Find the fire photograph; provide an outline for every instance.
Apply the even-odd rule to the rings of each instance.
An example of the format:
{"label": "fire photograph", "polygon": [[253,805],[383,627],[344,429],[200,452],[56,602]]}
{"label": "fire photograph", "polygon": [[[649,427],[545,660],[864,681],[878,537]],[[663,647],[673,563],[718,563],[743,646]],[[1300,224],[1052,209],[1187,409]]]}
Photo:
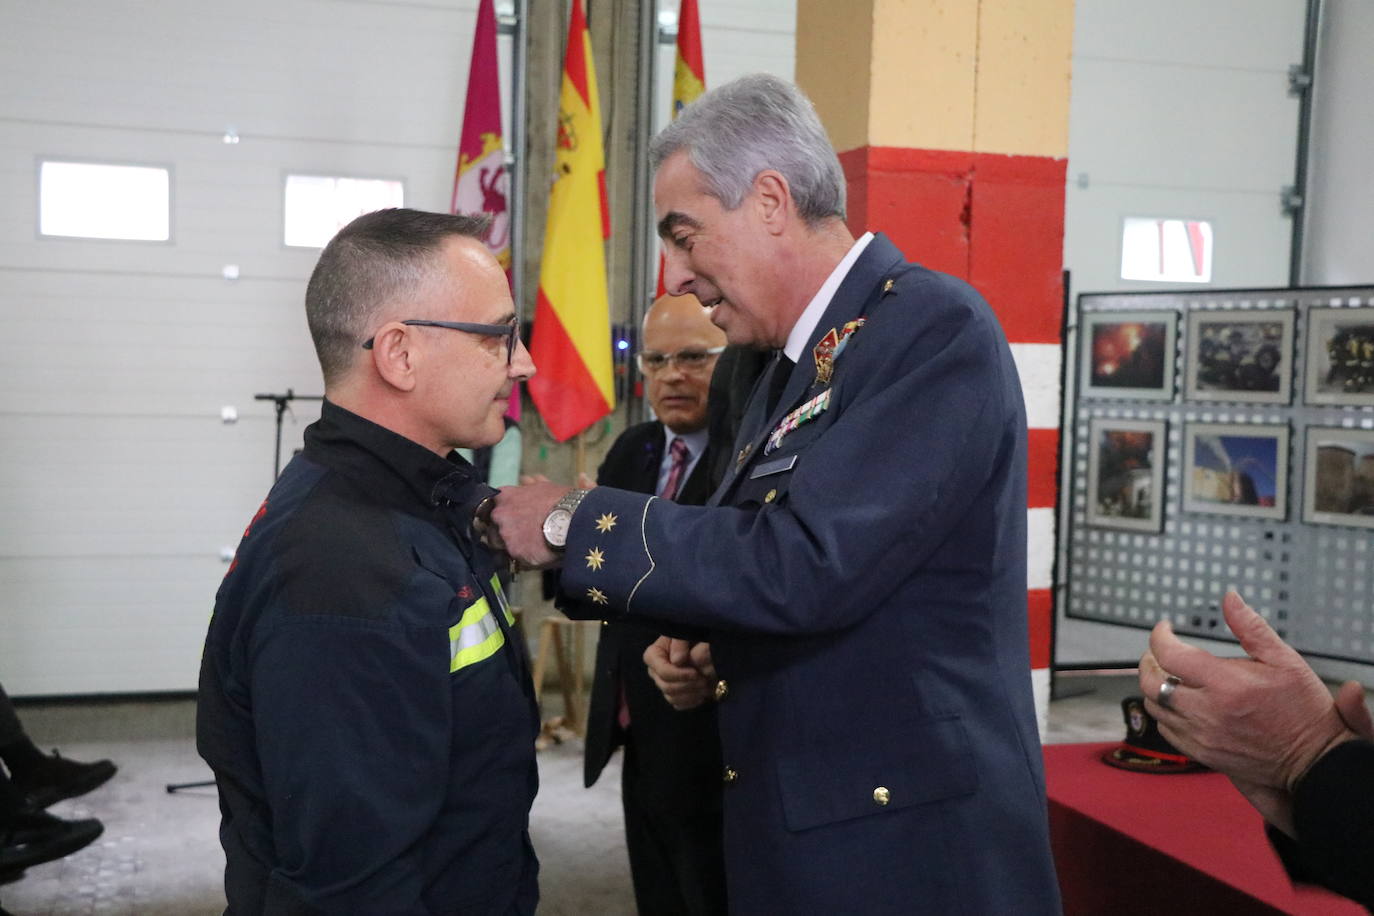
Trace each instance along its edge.
{"label": "fire photograph", "polygon": [[1085,346],[1081,384],[1084,397],[1125,398],[1152,400],[1172,400],[1174,392],[1176,313],[1155,311],[1134,313],[1120,312],[1085,314],[1082,336]]}

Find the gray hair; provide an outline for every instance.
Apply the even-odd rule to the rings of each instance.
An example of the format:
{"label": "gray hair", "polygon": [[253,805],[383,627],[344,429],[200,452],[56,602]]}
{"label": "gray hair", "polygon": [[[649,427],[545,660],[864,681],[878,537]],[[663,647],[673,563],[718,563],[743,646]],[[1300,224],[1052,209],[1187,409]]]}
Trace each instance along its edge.
{"label": "gray hair", "polygon": [[707,93],[682,110],[651,142],[649,156],[654,171],[674,153],[685,149],[692,165],[703,175],[708,191],[727,211],[737,208],[748,194],[758,173],[771,168],[785,177],[800,216],[810,225],[831,217],[845,218],[845,178],[834,150],[810,100],[794,84],[768,74],[753,74],[736,79]]}
{"label": "gray hair", "polygon": [[447,214],[395,208],[364,214],[341,229],[325,247],[311,275],[306,292],[306,315],[326,387],[340,380],[355,361],[363,341],[372,335],[382,311],[397,299],[417,292],[431,276],[442,244],[452,236],[481,239],[489,228],[491,217]]}

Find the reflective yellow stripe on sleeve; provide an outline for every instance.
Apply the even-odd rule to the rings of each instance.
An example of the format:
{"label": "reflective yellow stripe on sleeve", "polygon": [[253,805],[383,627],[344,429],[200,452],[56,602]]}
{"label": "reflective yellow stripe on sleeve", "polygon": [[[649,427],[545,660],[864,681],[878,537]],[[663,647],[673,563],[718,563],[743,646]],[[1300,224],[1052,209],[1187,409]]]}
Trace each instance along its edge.
{"label": "reflective yellow stripe on sleeve", "polygon": [[451,673],[489,658],[504,645],[505,638],[497,620],[491,615],[489,602],[483,596],[467,608],[459,622],[449,629],[451,665]]}
{"label": "reflective yellow stripe on sleeve", "polygon": [[508,625],[514,626],[515,619],[500,582],[498,575],[493,574],[490,579],[490,584],[493,592],[497,597]]}

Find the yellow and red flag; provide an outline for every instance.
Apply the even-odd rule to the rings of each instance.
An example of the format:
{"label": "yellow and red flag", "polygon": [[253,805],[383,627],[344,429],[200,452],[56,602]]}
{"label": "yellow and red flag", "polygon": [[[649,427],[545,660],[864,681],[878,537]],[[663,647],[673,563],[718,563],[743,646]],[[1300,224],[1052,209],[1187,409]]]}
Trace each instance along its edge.
{"label": "yellow and red flag", "polygon": [[[697,0],[681,0],[679,12],[673,89],[672,118],[676,118],[683,108],[705,92],[705,78]],[[660,254],[657,290],[657,297],[666,293],[663,276],[663,258]]]}
{"label": "yellow and red flag", "polygon": [[609,310],[604,244],[610,229],[605,189],[602,126],[590,41],[581,0],[573,0],[564,72],[561,87],[554,184],[551,192],[530,350],[538,371],[528,384],[531,397],[556,441],[565,441],[608,414],[615,407]]}
{"label": "yellow and red flag", "polygon": [[472,214],[487,213],[492,215],[491,228],[484,242],[509,274],[511,227],[509,207],[509,178],[506,167],[501,116],[496,40],[496,20],[492,0],[480,0],[470,66],[464,115],[451,201],[451,212]]}
{"label": "yellow and red flag", "polygon": [[[480,0],[470,64],[465,107],[452,193],[450,212],[469,214],[488,213],[493,219],[483,241],[510,278],[511,270],[511,215],[509,205],[510,182],[504,150],[496,40],[497,28],[493,0]],[[507,415],[519,423],[521,400],[517,394],[511,397]]]}

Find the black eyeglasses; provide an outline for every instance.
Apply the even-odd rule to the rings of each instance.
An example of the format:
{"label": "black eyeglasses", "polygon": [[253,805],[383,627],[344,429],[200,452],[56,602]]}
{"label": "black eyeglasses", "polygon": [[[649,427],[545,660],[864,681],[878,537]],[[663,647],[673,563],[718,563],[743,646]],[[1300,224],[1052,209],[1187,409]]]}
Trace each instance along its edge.
{"label": "black eyeglasses", "polygon": [[647,351],[637,355],[637,364],[641,372],[647,375],[657,373],[667,368],[669,364],[676,365],[681,371],[690,372],[704,369],[711,357],[718,355],[725,350],[724,345],[706,349],[685,349],[669,354]]}
{"label": "black eyeglasses", "polygon": [[[463,331],[491,337],[506,337],[507,361],[508,367],[513,361],[513,351],[519,335],[519,321],[518,316],[503,324],[492,324],[461,322],[451,322],[415,319],[401,321],[403,325],[414,326],[436,327]],[[363,342],[362,349],[373,349],[375,336]]]}

